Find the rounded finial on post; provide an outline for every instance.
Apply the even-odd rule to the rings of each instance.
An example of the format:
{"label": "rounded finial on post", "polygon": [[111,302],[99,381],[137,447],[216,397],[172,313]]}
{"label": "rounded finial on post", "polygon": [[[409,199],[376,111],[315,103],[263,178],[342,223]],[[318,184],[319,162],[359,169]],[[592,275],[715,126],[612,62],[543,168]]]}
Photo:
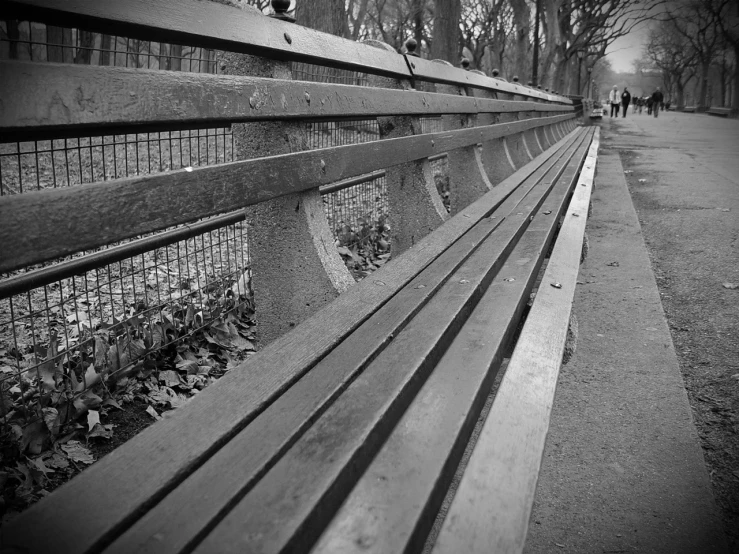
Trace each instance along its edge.
{"label": "rounded finial on post", "polygon": [[540,91],[542,88],[542,86],[541,85],[537,85],[537,87]]}
{"label": "rounded finial on post", "polygon": [[416,51],[418,44],[415,38],[411,37],[405,42],[405,46],[407,51],[407,55],[417,57],[421,57]]}
{"label": "rounded finial on post", "polygon": [[499,73],[499,70],[496,68],[492,70],[492,76],[494,77],[498,77]]}
{"label": "rounded finial on post", "polygon": [[531,80],[527,82],[527,86],[531,87],[533,86],[533,82]]}
{"label": "rounded finial on post", "polygon": [[516,75],[514,75],[512,79],[514,81],[512,82],[518,83],[519,79],[520,78]]}
{"label": "rounded finial on post", "polygon": [[288,9],[289,10],[291,2],[290,0],[271,0],[271,6],[274,12],[274,13],[269,16],[281,20],[294,23],[296,21],[294,17],[287,14]]}
{"label": "rounded finial on post", "polygon": [[462,69],[469,70],[470,66],[470,62],[466,57],[462,57],[461,62]]}
{"label": "rounded finial on post", "polygon": [[548,87],[544,89],[546,90],[544,91],[549,92],[550,89]]}

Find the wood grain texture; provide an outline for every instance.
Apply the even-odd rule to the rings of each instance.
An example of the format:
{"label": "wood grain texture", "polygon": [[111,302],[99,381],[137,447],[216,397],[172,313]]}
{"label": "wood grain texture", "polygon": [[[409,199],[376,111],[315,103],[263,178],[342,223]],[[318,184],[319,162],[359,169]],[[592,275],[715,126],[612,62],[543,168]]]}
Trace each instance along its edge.
{"label": "wood grain texture", "polygon": [[508,209],[516,208],[442,286],[434,296],[303,435],[223,519],[193,552],[200,554],[214,553],[259,552],[265,554],[306,549],[317,537],[404,411],[422,383],[490,283],[527,226],[531,215],[554,185],[549,180],[519,190]]}
{"label": "wood grain texture", "polygon": [[229,124],[235,122],[279,119],[344,117],[357,118],[390,115],[435,115],[449,113],[515,112],[534,109],[541,114],[571,112],[572,106],[468,97],[347,85],[280,80],[267,78],[93,66],[52,64],[34,62],[0,61],[0,71],[5,77],[0,83],[0,139],[24,140],[85,133],[143,132],[143,130],[186,128]]}
{"label": "wood grain texture", "polygon": [[[503,213],[496,219],[485,218],[434,261],[326,356],[304,377],[291,387],[234,438],[128,530],[106,550],[106,554],[126,554],[132,552],[158,554],[174,554],[196,543],[232,505],[242,498],[254,484],[305,431],[349,384],[389,343],[430,299],[452,273],[505,218]],[[504,211],[502,205],[495,213]]]}
{"label": "wood grain texture", "polygon": [[403,55],[371,48],[356,42],[262,15],[253,11],[215,3],[192,0],[181,0],[174,2],[167,0],[77,0],[10,0],[3,3],[4,17],[83,29],[113,35],[257,55],[279,60],[304,62],[407,78],[411,76]]}
{"label": "wood grain texture", "polygon": [[[447,278],[498,226],[530,189],[525,182],[495,210],[496,219],[485,218],[447,250],[333,350],[306,375],[263,412],[240,433],[117,540],[106,552],[123,554],[130,552],[174,553],[199,539],[253,484],[326,408],[402,329],[431,297]],[[544,178],[547,163],[528,178],[528,182],[535,183]],[[562,150],[551,160],[558,164]],[[195,505],[187,501],[192,498],[200,499]]]}
{"label": "wood grain texture", "polygon": [[[377,271],[372,277],[357,284],[290,333],[278,339],[174,412],[172,416],[147,429],[116,450],[116,455],[103,458],[75,479],[19,515],[3,529],[3,544],[9,548],[16,547],[32,554],[45,554],[51,551],[89,553],[109,544],[144,513],[170,492],[272,403],[348,335],[460,237],[494,209],[525,179],[547,162],[554,153],[567,146],[578,134],[574,132],[558,145],[506,179],[492,191],[420,241],[414,248]],[[92,506],[91,510],[68,510],[69,505]]]}
{"label": "wood grain texture", "polygon": [[[348,497],[312,552],[316,554],[333,552],[358,553],[416,552],[420,551],[489,391],[511,334],[515,329],[566,202],[587,146],[580,144],[574,158],[563,159],[544,177],[544,181],[558,181],[496,277],[389,438]],[[533,208],[528,197],[522,203],[526,209]]]}
{"label": "wood grain texture", "polygon": [[385,140],[179,170],[163,173],[0,197],[0,271],[8,271],[198,219],[235,210],[283,195],[306,190],[347,178],[465,146],[574,116],[568,114],[503,124]]}
{"label": "wood grain texture", "polygon": [[[595,135],[538,292],[487,418],[435,545],[434,553],[519,553],[523,550],[549,423],[550,415],[562,358],[576,282],[597,156],[599,129],[595,128]],[[561,288],[551,287],[551,283],[559,283]]]}
{"label": "wood grain texture", "polygon": [[555,102],[571,106],[573,102],[565,97],[551,94],[544,91],[529,88],[522,85],[508,82],[468,71],[448,65],[438,64],[431,60],[406,56],[409,66],[414,77],[421,80],[481,88],[500,93],[517,95],[523,97],[540,99],[550,102]]}

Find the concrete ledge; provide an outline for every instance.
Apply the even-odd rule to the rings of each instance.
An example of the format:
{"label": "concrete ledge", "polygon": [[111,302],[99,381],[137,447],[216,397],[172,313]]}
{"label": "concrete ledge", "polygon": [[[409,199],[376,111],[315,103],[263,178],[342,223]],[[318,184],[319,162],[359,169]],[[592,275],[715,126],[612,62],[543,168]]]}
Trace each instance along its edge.
{"label": "concrete ledge", "polygon": [[589,256],[581,268],[574,308],[579,324],[578,348],[571,362],[562,368],[525,552],[529,554],[560,552],[589,554],[598,552],[703,553],[726,553],[727,545],[712,492],[680,371],[641,230],[626,184],[618,153],[604,149],[600,154],[593,216],[588,224]]}

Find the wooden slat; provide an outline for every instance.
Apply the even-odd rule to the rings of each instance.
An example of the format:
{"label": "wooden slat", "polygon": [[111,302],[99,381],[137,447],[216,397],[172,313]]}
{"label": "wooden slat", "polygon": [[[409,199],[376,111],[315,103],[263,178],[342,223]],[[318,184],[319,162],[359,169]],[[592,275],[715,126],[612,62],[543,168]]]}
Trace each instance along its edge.
{"label": "wooden slat", "polygon": [[359,481],[314,549],[313,554],[340,552],[344,554],[359,553],[415,552],[420,550],[487,396],[510,336],[515,330],[540,266],[575,181],[577,172],[587,151],[588,139],[579,148],[494,281],[490,286],[377,456]]}
{"label": "wooden slat", "polygon": [[[242,429],[382,305],[460,237],[494,209],[525,179],[547,161],[558,148],[553,148],[503,181],[492,191],[417,243],[414,248],[375,272],[371,278],[358,283],[291,332],[275,341],[222,378],[167,418],[142,432],[116,451],[116,456],[103,458],[74,480],[19,515],[3,529],[3,544],[8,548],[16,546],[32,554],[45,554],[52,551],[87,553],[107,545],[143,513],[161,499]],[[68,509],[74,505],[95,506],[89,511]],[[571,133],[566,140],[570,141],[579,133]]]}
{"label": "wooden slat", "polygon": [[562,358],[576,282],[594,175],[599,138],[598,128],[535,300],[491,408],[435,545],[434,553],[519,553],[523,550],[548,428],[550,415]]}
{"label": "wooden slat", "polygon": [[414,57],[406,56],[414,78],[435,82],[440,82],[465,86],[469,86],[526,97],[540,99],[550,102],[556,102],[567,105],[571,105],[572,101],[565,97],[530,88],[519,84],[511,83],[482,75],[444,64],[440,64],[433,61]]}
{"label": "wooden slat", "polygon": [[243,10],[213,2],[193,0],[67,0],[5,0],[3,4],[3,18],[35,21],[60,26],[68,26],[111,35],[118,35],[150,41],[188,45],[263,56],[275,59],[313,63],[403,78],[411,77],[404,56],[262,15],[251,10]]}
{"label": "wooden slat", "polygon": [[[106,552],[110,554],[132,552],[174,554],[197,540],[230,505],[239,500],[253,484],[324,409],[392,339],[433,295],[446,279],[503,220],[531,185],[524,182],[495,211],[496,219],[485,218],[448,249],[316,365],[308,374],[282,395],[233,439],[117,540]],[[538,182],[567,148],[563,149],[526,180],[532,183]],[[195,497],[201,499],[193,506],[186,500]]]}
{"label": "wooden slat", "polygon": [[372,142],[180,170],[157,174],[0,197],[0,271],[8,271],[209,216],[234,210],[272,198],[308,189],[453,149],[573,117],[568,114],[502,124]]}
{"label": "wooden slat", "polygon": [[6,77],[0,82],[0,140],[34,140],[63,135],[78,136],[82,132],[110,134],[220,125],[246,121],[305,118],[358,118],[388,115],[438,115],[448,113],[514,112],[528,110],[544,113],[569,112],[574,108],[565,105],[489,99],[368,87],[259,78],[121,68],[11,61],[0,61],[0,73]]}
{"label": "wooden slat", "polygon": [[341,503],[345,495],[371,459],[472,309],[527,226],[531,214],[540,204],[552,188],[554,175],[572,154],[572,150],[528,193],[527,206],[519,206],[462,265],[384,350],[353,380],[339,397],[254,486],[193,551],[198,554],[209,552],[231,553],[244,552],[276,553],[304,549],[313,542]]}

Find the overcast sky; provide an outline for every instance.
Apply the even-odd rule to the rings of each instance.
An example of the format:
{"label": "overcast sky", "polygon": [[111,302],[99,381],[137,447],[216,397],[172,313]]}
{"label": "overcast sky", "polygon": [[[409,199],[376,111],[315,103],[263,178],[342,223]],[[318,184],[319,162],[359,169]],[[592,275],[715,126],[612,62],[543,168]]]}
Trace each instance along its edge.
{"label": "overcast sky", "polygon": [[633,62],[637,59],[641,57],[644,45],[647,39],[648,28],[646,24],[632,31],[629,35],[620,38],[613,42],[607,50],[607,57],[610,61],[615,72],[633,72]]}

